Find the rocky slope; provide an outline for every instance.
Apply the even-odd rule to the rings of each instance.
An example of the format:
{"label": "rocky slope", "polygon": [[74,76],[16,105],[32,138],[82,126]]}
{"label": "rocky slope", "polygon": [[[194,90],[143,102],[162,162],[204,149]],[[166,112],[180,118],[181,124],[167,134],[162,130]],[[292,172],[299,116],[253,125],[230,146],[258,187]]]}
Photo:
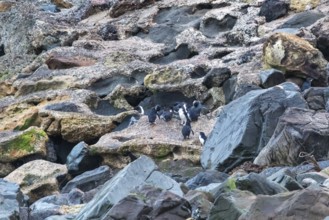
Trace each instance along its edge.
{"label": "rocky slope", "polygon": [[[329,216],[329,206],[326,201],[329,197],[329,91],[328,86],[329,62],[329,1],[325,0],[126,0],[35,0],[21,1],[1,0],[0,5],[0,196],[0,219],[82,219],[254,219],[323,219]],[[177,110],[183,102],[192,109],[194,100],[199,100],[202,105],[201,114],[197,121],[190,122],[193,132],[188,140],[183,138],[181,120],[176,112],[169,122],[157,118],[155,124],[150,124],[147,116],[155,105],[161,105],[162,111]],[[199,142],[198,134],[203,131],[208,138],[204,145]],[[139,112],[137,106],[145,108],[144,115]]]}

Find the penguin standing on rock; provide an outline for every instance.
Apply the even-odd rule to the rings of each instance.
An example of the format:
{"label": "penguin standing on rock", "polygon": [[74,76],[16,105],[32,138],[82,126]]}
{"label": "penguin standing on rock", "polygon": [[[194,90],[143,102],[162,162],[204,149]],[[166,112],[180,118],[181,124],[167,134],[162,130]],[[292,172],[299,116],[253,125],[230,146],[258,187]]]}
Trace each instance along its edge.
{"label": "penguin standing on rock", "polygon": [[187,110],[185,102],[184,104],[180,105],[178,112],[179,116],[181,120],[181,125],[182,125],[186,124],[188,117]]}
{"label": "penguin standing on rock", "polygon": [[207,139],[207,138],[204,132],[200,132],[199,135],[199,140],[202,145],[204,145]]}
{"label": "penguin standing on rock", "polygon": [[189,139],[190,137],[191,131],[194,136],[194,133],[191,126],[190,121],[191,120],[187,120],[185,123],[185,124],[182,129],[182,134],[184,139],[188,139],[187,138]]}
{"label": "penguin standing on rock", "polygon": [[133,109],[136,110],[139,112],[139,115],[132,116],[130,119],[129,124],[128,126],[132,126],[134,124],[139,120],[141,115],[144,115],[144,110],[142,106],[138,106]]}
{"label": "penguin standing on rock", "polygon": [[150,124],[154,124],[157,116],[159,114],[157,114],[161,109],[162,108],[158,105],[156,105],[156,106],[152,108],[150,112],[148,114],[148,119],[150,123]]}
{"label": "penguin standing on rock", "polygon": [[173,116],[173,112],[172,108],[167,111],[163,111],[161,115],[160,114],[160,119],[161,119],[167,122],[171,120]]}
{"label": "penguin standing on rock", "polygon": [[198,101],[194,100],[196,101],[193,101],[193,105],[188,111],[188,118],[192,121],[197,121],[199,116],[200,116],[202,108],[202,104]]}

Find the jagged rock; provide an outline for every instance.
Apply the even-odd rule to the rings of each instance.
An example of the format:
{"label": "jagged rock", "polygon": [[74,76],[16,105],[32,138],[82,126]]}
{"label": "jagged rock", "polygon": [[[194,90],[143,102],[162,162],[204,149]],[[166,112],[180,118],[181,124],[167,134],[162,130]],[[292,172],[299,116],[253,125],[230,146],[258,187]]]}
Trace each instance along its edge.
{"label": "jagged rock", "polygon": [[329,117],[328,113],[322,112],[316,112],[313,110],[298,108],[290,108],[281,116],[273,135],[254,161],[257,165],[273,165],[275,164],[280,165],[297,165],[304,161],[304,158],[298,157],[301,151],[313,154],[316,160],[322,159],[328,153],[326,145],[329,140],[329,132],[322,128],[329,126],[327,118]]}
{"label": "jagged rock", "polygon": [[266,22],[269,22],[276,19],[286,15],[288,12],[289,8],[289,4],[285,1],[267,0],[262,4],[259,15],[261,16],[265,16],[266,20]]}
{"label": "jagged rock", "polygon": [[316,37],[316,44],[318,49],[323,53],[324,57],[328,60],[329,56],[329,33],[329,18],[325,17],[327,18],[320,19],[322,20],[318,22],[313,25],[310,30],[311,30],[312,34],[314,34]]}
{"label": "jagged rock", "polygon": [[231,71],[227,68],[212,68],[206,75],[203,80],[203,85],[205,85],[208,89],[214,87],[218,87],[222,86],[225,81],[231,76]]}
{"label": "jagged rock", "polygon": [[189,189],[193,190],[199,187],[208,185],[212,183],[222,183],[230,176],[227,174],[212,170],[208,170],[204,172],[201,172],[192,178],[190,179],[185,183]]}
{"label": "jagged rock", "polygon": [[312,9],[318,6],[320,2],[319,0],[291,0],[290,3],[290,7],[292,10],[301,11]]}
{"label": "jagged rock", "polygon": [[173,119],[168,122],[161,120],[157,120],[155,125],[150,125],[146,116],[142,116],[135,124],[121,131],[113,132],[102,136],[96,144],[89,146],[89,150],[95,154],[101,156],[106,164],[112,167],[120,168],[125,166],[128,162],[125,156],[123,156],[125,152],[130,152],[134,154],[144,154],[154,158],[158,158],[162,160],[167,158],[182,159],[187,159],[198,164],[201,147],[197,134],[202,130],[207,136],[214,123],[214,118],[209,119],[202,115],[197,122],[192,122],[192,128],[195,133],[189,140],[183,140],[181,133],[182,128],[177,119]]}
{"label": "jagged rock", "polygon": [[302,185],[296,181],[296,173],[295,173],[290,170],[286,168],[284,168],[282,169],[268,177],[267,178],[268,180],[273,181],[279,184],[290,191],[296,190],[303,189]]}
{"label": "jagged rock", "polygon": [[67,170],[65,165],[56,164],[43,160],[35,160],[25,164],[21,166],[11,173],[4,178],[5,180],[17,183],[21,188],[22,192],[30,197],[30,201],[33,202],[40,198],[53,193],[58,193],[59,189],[59,185],[57,177],[67,174]]}
{"label": "jagged rock", "polygon": [[[69,193],[65,194],[53,195],[47,196],[40,199],[33,203],[30,207],[30,218],[37,220],[42,220],[50,216],[55,215],[60,215],[69,214],[64,209],[68,210],[68,207],[72,208],[73,207],[78,208],[76,209],[83,207],[78,205],[82,203],[83,192],[80,191],[76,189],[74,190],[73,190]],[[71,213],[72,214],[76,214],[78,211]]]}
{"label": "jagged rock", "polygon": [[315,12],[309,11],[305,11],[307,12],[302,12],[295,15],[287,21],[280,26],[280,28],[300,28],[309,26],[316,22],[318,20],[324,17],[325,15],[322,13]]}
{"label": "jagged rock", "polygon": [[233,220],[238,219],[240,215],[249,210],[249,209],[252,204],[256,199],[256,196],[252,193],[247,191],[233,190],[233,191],[220,194],[216,199],[213,206],[210,211],[209,215],[207,219],[212,220]]}
{"label": "jagged rock", "polygon": [[61,193],[68,193],[75,188],[79,188],[77,189],[84,191],[82,192],[86,192],[95,188],[103,184],[113,176],[111,169],[107,166],[102,166],[93,170],[87,171],[77,176],[71,180],[61,189]]}
{"label": "jagged rock", "polygon": [[128,11],[139,9],[148,5],[154,2],[153,0],[141,0],[143,1],[135,0],[124,0],[120,1],[115,1],[115,2],[111,8],[109,14],[110,16],[115,18],[120,16]]}
{"label": "jagged rock", "polygon": [[179,187],[178,183],[166,176],[157,171],[154,171],[158,168],[153,161],[149,158],[145,156],[142,156],[128,165],[118,173],[115,176],[105,183],[103,187],[95,196],[81,211],[76,218],[77,220],[95,218],[102,218],[111,207],[118,203],[120,200],[129,195],[135,187],[147,184],[151,184],[155,183],[155,187],[166,189],[182,197],[183,193]]}
{"label": "jagged rock", "polygon": [[14,219],[16,220],[21,219],[20,216],[20,207],[24,206],[24,197],[18,185],[14,183],[10,182],[7,181],[1,178],[0,179],[0,196],[1,200],[0,205],[0,219]]}
{"label": "jagged rock", "polygon": [[260,72],[261,83],[264,88],[269,88],[275,86],[279,84],[284,83],[285,79],[283,72],[280,71],[275,69],[268,69],[270,70],[265,70]]}
{"label": "jagged rock", "polygon": [[198,191],[190,190],[184,197],[190,204],[192,208],[192,218],[201,220],[206,219],[213,205],[212,202],[213,202],[213,198],[208,194],[203,192]]}
{"label": "jagged rock", "polygon": [[217,169],[226,172],[241,164],[245,161],[256,157],[261,149],[266,145],[273,133],[280,116],[282,115],[286,108],[296,106],[306,109],[306,103],[299,92],[286,91],[279,86],[268,89],[252,91],[226,105],[218,115],[217,121],[204,146],[201,158],[201,163],[204,168],[211,169]]}
{"label": "jagged rock", "polygon": [[89,151],[88,150],[88,145],[84,142],[80,142],[80,143],[73,147],[73,148],[70,153],[67,157],[66,163],[68,170],[69,173],[73,175],[77,175],[84,172],[95,168],[99,166],[102,160],[98,157],[93,157]]}
{"label": "jagged rock", "polygon": [[329,89],[327,88],[317,88],[313,87],[309,89],[304,91],[303,95],[308,104],[309,108],[316,111],[321,110],[325,110],[326,108],[326,103],[328,102],[329,98]]}
{"label": "jagged rock", "polygon": [[315,188],[313,189],[306,189],[287,193],[283,193],[271,196],[259,195],[248,211],[242,215],[239,219],[243,220],[260,219],[266,219],[270,218],[275,219],[286,219],[288,218],[293,220],[304,219],[315,219],[319,220],[324,218],[329,215],[329,206],[325,203],[329,198],[329,192],[324,188]]}
{"label": "jagged rock", "polygon": [[[171,219],[184,220],[191,216],[190,205],[185,199],[178,196],[168,191],[150,186],[143,186],[138,189],[131,195],[129,195],[121,200],[108,211],[104,217],[104,219],[114,219],[118,218],[123,219],[141,219],[145,218],[158,219]],[[142,199],[147,197],[147,200]]]}
{"label": "jagged rock", "polygon": [[25,158],[29,156],[35,155],[39,157],[45,157],[46,153],[46,142],[49,140],[45,132],[39,128],[35,127],[31,127],[25,131],[19,132],[11,132],[9,131],[0,133],[0,162],[4,163],[13,162],[19,159]]}
{"label": "jagged rock", "polygon": [[325,86],[328,84],[327,79],[326,67],[328,63],[323,57],[322,53],[305,40],[293,35],[281,33],[276,33],[271,36],[263,45],[263,53],[265,64],[270,67],[277,68],[284,71],[285,75],[292,75],[303,78],[312,78],[313,80],[312,85],[317,86]]}
{"label": "jagged rock", "polygon": [[272,195],[284,192],[287,192],[287,189],[286,189],[280,185],[272,181],[267,180],[266,178],[258,174],[254,173],[251,173],[246,176],[241,177],[236,179],[235,184],[238,189],[242,190],[246,190],[251,192],[257,195],[259,194],[268,195]]}

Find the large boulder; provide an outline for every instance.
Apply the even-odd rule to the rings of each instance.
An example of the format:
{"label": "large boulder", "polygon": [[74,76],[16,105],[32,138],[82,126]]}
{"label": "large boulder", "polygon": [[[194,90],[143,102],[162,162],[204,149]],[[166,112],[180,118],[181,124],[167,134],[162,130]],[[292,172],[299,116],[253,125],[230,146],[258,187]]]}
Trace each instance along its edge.
{"label": "large boulder", "polygon": [[308,103],[309,108],[316,111],[321,110],[325,110],[326,108],[326,103],[328,102],[329,98],[329,89],[328,87],[324,88],[320,87],[311,87],[303,92],[303,95],[305,99]]}
{"label": "large boulder", "polygon": [[46,144],[48,140],[48,136],[42,129],[35,127],[31,127],[25,131],[9,132],[11,131],[1,132],[0,135],[0,163],[14,162],[15,161],[22,158],[34,155],[38,155],[40,157],[46,157]]}
{"label": "large boulder", "polygon": [[324,57],[328,60],[329,56],[329,18],[327,17],[314,24],[311,28],[311,32],[316,36],[317,44],[317,48],[323,53]]}
{"label": "large boulder", "polygon": [[0,196],[1,200],[0,205],[0,219],[12,219],[16,220],[21,219],[20,216],[20,207],[24,206],[24,198],[23,194],[20,189],[20,188],[17,184],[10,182],[7,181],[3,179],[0,179]]}
{"label": "large boulder", "polygon": [[284,16],[288,13],[289,5],[286,1],[279,0],[281,1],[273,0],[267,0],[265,1],[264,1],[261,7],[259,14],[261,16],[265,16],[267,22],[269,22],[276,19]]}
{"label": "large boulder", "polygon": [[[186,199],[182,198],[177,195],[165,190],[146,185],[136,190],[131,194],[124,198],[115,205],[108,211],[104,217],[104,219],[141,219],[145,218],[156,219],[171,219],[184,220],[191,216],[191,209],[190,205]],[[147,200],[143,199],[147,197]]]}
{"label": "large boulder", "polygon": [[312,153],[316,160],[324,159],[324,155],[328,155],[328,150],[327,146],[329,139],[329,132],[325,128],[329,127],[328,120],[329,114],[325,112],[316,112],[313,110],[298,108],[289,108],[282,116],[280,119],[273,135],[267,144],[262,150],[253,162],[259,165],[297,165],[304,161],[305,157],[299,157],[300,152]]}
{"label": "large boulder", "polygon": [[102,188],[88,204],[83,208],[76,218],[78,220],[96,218],[101,218],[105,216],[108,210],[109,210],[122,199],[127,196],[135,189],[135,187],[147,184],[155,186],[164,189],[166,189],[179,196],[182,196],[183,194],[177,182],[168,177],[156,170],[158,168],[154,162],[149,158],[145,156],[142,156],[128,165],[113,177],[113,178],[106,182]]}
{"label": "large boulder", "polygon": [[264,90],[258,90],[252,91],[241,97],[233,101],[224,107],[217,117],[217,121],[204,146],[201,157],[201,163],[204,168],[211,169],[217,169],[226,172],[241,164],[247,160],[251,160],[257,156],[260,151],[267,143],[272,135],[280,117],[288,107],[296,107],[307,108],[307,104],[299,92],[293,91],[285,91],[280,85],[272,88]]}
{"label": "large boulder", "polygon": [[283,193],[271,196],[259,195],[256,200],[251,206],[250,209],[239,218],[240,220],[263,219],[289,219],[293,220],[306,219],[322,220],[329,215],[329,208],[326,202],[329,198],[329,193],[327,189],[323,188],[311,188],[287,193]]}
{"label": "large boulder", "polygon": [[270,67],[277,68],[283,71],[288,76],[295,76],[303,78],[309,78],[313,79],[312,85],[317,86],[327,86],[328,82],[326,68],[328,61],[325,60],[322,54],[319,50],[315,48],[307,41],[294,35],[283,33],[276,33],[269,37],[267,41],[263,44],[263,53],[265,65],[266,67]]}
{"label": "large boulder", "polygon": [[43,160],[35,160],[25,164],[21,166],[11,173],[4,178],[5,180],[17,183],[21,188],[22,192],[30,197],[30,201],[33,202],[40,198],[53,193],[58,193],[60,184],[57,178],[62,177],[67,174],[67,169],[65,165],[57,164]]}

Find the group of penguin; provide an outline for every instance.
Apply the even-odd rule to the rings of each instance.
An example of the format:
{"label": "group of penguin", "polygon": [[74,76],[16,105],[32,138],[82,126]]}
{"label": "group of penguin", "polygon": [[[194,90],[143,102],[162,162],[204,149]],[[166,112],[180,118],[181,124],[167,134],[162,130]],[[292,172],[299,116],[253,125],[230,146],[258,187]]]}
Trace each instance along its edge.
{"label": "group of penguin", "polygon": [[[149,112],[147,115],[148,116],[148,120],[150,124],[155,124],[156,119],[158,118],[167,122],[177,115],[180,120],[181,120],[180,124],[183,125],[181,132],[183,136],[184,140],[190,138],[191,132],[194,136],[194,131],[192,130],[191,123],[193,121],[197,121],[201,113],[203,107],[200,101],[194,101],[192,106],[191,107],[187,107],[186,103],[180,102],[175,103],[173,106],[168,109],[164,109],[159,105],[154,106]],[[204,132],[200,132],[199,135],[199,139],[201,144],[204,145],[206,141],[207,138]],[[140,106],[138,107],[142,110],[142,114],[144,114],[144,109]]]}

